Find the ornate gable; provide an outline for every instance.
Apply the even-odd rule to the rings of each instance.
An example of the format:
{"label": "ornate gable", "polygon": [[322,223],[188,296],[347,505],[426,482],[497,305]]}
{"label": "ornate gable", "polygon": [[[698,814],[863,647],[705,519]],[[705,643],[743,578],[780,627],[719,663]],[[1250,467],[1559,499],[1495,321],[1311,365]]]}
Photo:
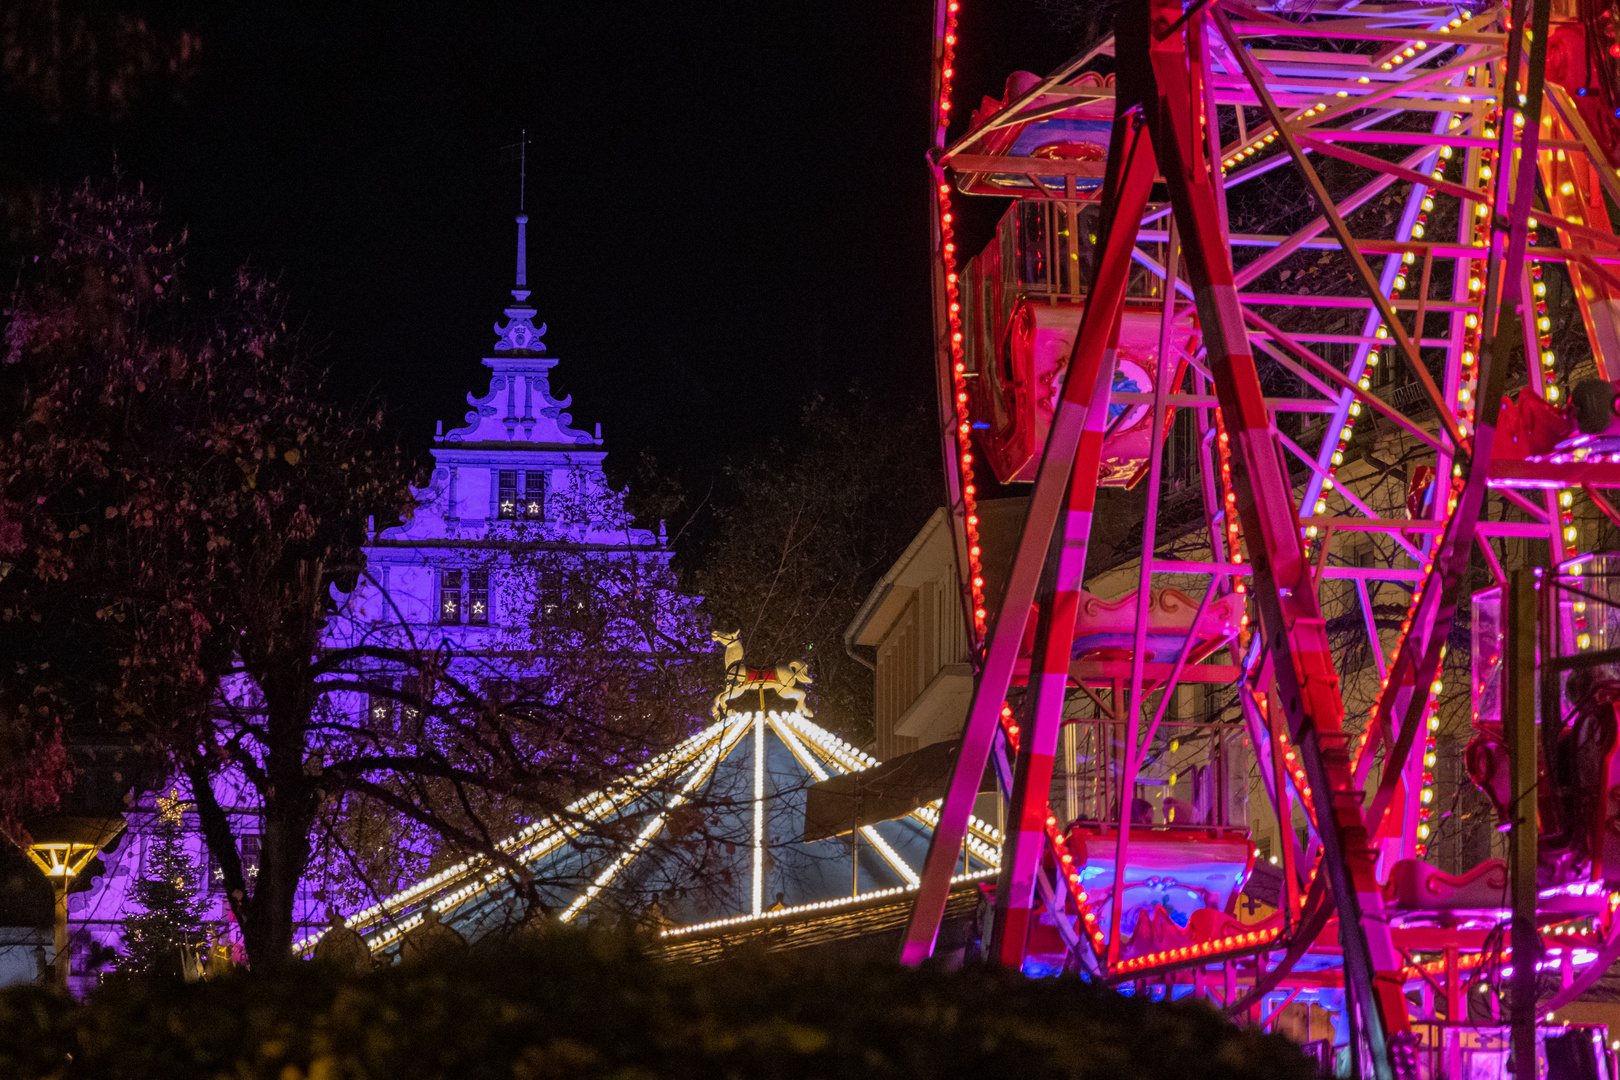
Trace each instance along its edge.
{"label": "ornate gable", "polygon": [[572,417],[566,410],[572,402],[571,396],[560,400],[552,397],[547,372],[558,363],[557,359],[532,354],[516,355],[486,358],[483,362],[494,371],[487,392],[482,398],[468,392],[467,401],[474,408],[465,414],[466,426],[449,431],[444,437],[446,443],[511,442],[572,445],[598,445],[601,439],[570,427]]}

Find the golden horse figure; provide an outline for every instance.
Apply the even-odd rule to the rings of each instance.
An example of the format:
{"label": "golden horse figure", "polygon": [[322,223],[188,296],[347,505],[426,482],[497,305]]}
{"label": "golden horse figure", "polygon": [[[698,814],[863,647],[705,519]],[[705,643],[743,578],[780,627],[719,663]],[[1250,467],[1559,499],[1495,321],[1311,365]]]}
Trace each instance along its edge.
{"label": "golden horse figure", "polygon": [[812,715],[806,704],[807,691],[803,687],[813,681],[805,662],[795,661],[764,668],[748,668],[746,664],[739,630],[729,632],[713,631],[710,638],[724,646],[725,686],[715,698],[712,713],[715,719],[721,719],[727,711],[729,702],[750,690],[775,692],[778,697],[794,703],[796,711],[807,717]]}

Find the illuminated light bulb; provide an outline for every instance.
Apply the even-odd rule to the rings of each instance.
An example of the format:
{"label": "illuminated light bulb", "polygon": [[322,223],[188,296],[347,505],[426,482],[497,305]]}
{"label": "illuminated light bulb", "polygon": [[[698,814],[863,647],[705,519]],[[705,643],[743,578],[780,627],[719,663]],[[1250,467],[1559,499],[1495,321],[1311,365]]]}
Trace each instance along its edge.
{"label": "illuminated light bulb", "polygon": [[1589,634],[1581,634],[1578,639],[1578,648],[1584,650],[1590,648],[1591,642],[1591,638]]}
{"label": "illuminated light bulb", "polygon": [[1555,386],[1548,386],[1546,397],[1550,401],[1556,401],[1560,395],[1559,387]]}
{"label": "illuminated light bulb", "polygon": [[1555,353],[1551,350],[1547,350],[1542,355],[1542,360],[1544,364],[1550,366],[1555,363]]}
{"label": "illuminated light bulb", "polygon": [[1424,234],[1424,227],[1420,224],[1414,224],[1412,228],[1412,234],[1414,238],[1421,238]]}
{"label": "illuminated light bulb", "polygon": [[1394,280],[1394,288],[1398,290],[1404,289],[1407,284],[1407,280],[1405,276],[1397,276]]}
{"label": "illuminated light bulb", "polygon": [[1544,331],[1550,330],[1550,317],[1543,316],[1537,320],[1538,328]]}
{"label": "illuminated light bulb", "polygon": [[1559,190],[1561,194],[1568,195],[1573,193],[1574,189],[1573,185],[1570,181],[1566,181],[1560,184]]}
{"label": "illuminated light bulb", "polygon": [[1478,318],[1475,314],[1471,313],[1465,317],[1465,325],[1470,328],[1478,327]]}
{"label": "illuminated light bulb", "polygon": [[1492,170],[1490,166],[1486,164],[1481,164],[1479,172],[1482,179],[1489,179],[1492,175]]}

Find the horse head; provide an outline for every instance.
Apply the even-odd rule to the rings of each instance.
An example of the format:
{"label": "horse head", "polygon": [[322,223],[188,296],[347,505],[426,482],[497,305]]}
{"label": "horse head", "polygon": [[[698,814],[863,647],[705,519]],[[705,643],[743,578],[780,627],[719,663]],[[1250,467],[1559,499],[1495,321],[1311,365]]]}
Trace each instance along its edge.
{"label": "horse head", "polygon": [[711,631],[711,640],[728,647],[739,643],[740,639],[740,629],[733,631]]}
{"label": "horse head", "polygon": [[808,673],[808,663],[801,661],[791,661],[786,665],[790,677],[788,681],[792,683],[800,683],[809,684],[813,682],[813,678]]}

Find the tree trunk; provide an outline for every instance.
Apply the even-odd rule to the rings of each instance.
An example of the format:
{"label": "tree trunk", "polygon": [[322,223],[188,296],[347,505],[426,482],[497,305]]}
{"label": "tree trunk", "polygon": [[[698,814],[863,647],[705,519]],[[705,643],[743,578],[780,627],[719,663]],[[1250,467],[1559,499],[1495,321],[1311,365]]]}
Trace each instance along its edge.
{"label": "tree trunk", "polygon": [[304,770],[305,737],[310,717],[309,696],[299,685],[301,679],[296,675],[287,679],[267,679],[262,685],[268,708],[266,731],[270,744],[265,764],[268,787],[262,793],[259,867],[246,905],[243,933],[250,963],[256,970],[279,967],[291,962],[296,897],[311,854],[309,836],[316,793]]}
{"label": "tree trunk", "polygon": [[273,969],[291,963],[296,895],[311,856],[310,831],[319,802],[319,770],[306,772],[310,726],[315,697],[312,664],[319,642],[323,577],[319,561],[300,562],[297,578],[268,610],[269,624],[259,635],[256,663],[248,662],[266,705],[264,778],[267,785],[261,793],[261,822],[260,859],[256,881],[247,902],[243,931],[250,964],[257,969]]}

